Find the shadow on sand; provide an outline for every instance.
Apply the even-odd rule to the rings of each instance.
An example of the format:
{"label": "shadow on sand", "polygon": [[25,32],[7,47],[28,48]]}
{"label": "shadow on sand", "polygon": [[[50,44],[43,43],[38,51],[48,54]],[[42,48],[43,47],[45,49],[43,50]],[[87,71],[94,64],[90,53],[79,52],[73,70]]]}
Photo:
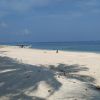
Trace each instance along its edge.
{"label": "shadow on sand", "polygon": [[9,51],[0,51],[0,55],[1,54]]}
{"label": "shadow on sand", "polygon": [[[36,91],[38,88],[38,84],[43,81],[49,85],[50,88],[51,86],[52,91],[49,91],[49,96],[53,95],[55,92],[59,90],[62,85],[56,78],[55,76],[63,76],[67,78],[65,79],[74,79],[78,80],[82,82],[86,82],[87,84],[95,82],[95,79],[92,77],[84,75],[80,75],[76,73],[82,71],[88,71],[89,69],[83,66],[80,67],[80,66],[76,64],[74,65],[70,65],[60,64],[57,66],[49,65],[49,67],[44,66],[42,65],[38,66],[25,64],[19,62],[7,57],[0,57],[0,98],[3,96],[7,96],[11,99],[9,100],[47,100],[44,98],[33,96],[29,96],[24,93],[27,90],[31,88],[30,92],[32,91]],[[89,100],[100,100],[99,96],[96,94]],[[93,89],[95,88],[91,85],[88,85],[89,88]],[[93,98],[98,97],[97,99],[93,99]],[[98,92],[100,93],[99,90]],[[88,99],[83,99],[86,100]],[[48,93],[48,90],[47,91]]]}
{"label": "shadow on sand", "polygon": [[94,78],[89,76],[77,74],[75,73],[82,71],[88,71],[89,69],[85,67],[82,67],[85,65],[81,66],[77,65],[78,64],[71,65],[59,64],[56,68],[54,65],[50,65],[49,68],[54,71],[56,72],[59,77],[61,76],[65,76],[67,78],[72,79],[76,79],[83,82],[93,82],[96,80]]}

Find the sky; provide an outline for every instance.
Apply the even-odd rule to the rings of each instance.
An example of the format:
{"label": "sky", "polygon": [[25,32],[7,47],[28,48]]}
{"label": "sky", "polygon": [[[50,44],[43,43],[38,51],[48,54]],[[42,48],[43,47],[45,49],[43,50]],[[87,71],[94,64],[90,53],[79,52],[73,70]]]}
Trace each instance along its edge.
{"label": "sky", "polygon": [[100,0],[0,0],[0,42],[16,42],[23,41],[28,42],[26,41],[37,42],[54,42],[61,41],[59,42],[68,41],[89,41],[94,40],[92,41],[100,40]]}

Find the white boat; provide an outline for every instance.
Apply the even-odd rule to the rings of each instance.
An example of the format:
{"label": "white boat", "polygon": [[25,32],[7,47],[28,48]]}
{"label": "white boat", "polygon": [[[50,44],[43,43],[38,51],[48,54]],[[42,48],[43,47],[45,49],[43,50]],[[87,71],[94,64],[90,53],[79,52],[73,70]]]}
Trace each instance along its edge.
{"label": "white boat", "polygon": [[30,45],[20,44],[16,45],[19,46],[21,48],[31,48],[33,46]]}

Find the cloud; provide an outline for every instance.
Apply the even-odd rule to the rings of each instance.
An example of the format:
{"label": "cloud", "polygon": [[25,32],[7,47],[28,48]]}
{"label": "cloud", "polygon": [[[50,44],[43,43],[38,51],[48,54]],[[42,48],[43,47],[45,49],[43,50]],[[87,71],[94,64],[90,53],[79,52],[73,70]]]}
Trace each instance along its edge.
{"label": "cloud", "polygon": [[23,32],[24,35],[28,35],[32,33],[31,32],[29,29],[24,29]]}
{"label": "cloud", "polygon": [[3,10],[10,11],[8,10],[20,11],[24,11],[29,10],[35,7],[42,7],[47,6],[51,4],[52,5],[53,4],[62,3],[66,3],[66,6],[70,1],[72,3],[77,2],[75,3],[80,3],[80,6],[82,6],[82,4],[85,4],[86,7],[86,5],[89,6],[97,4],[97,1],[99,0],[75,0],[77,1],[73,0],[0,0],[0,8]]}
{"label": "cloud", "polygon": [[[100,1],[98,0],[0,0],[0,18],[4,16],[9,15],[15,12],[15,13],[18,12],[18,14],[23,14],[23,12],[26,13],[29,11],[34,11],[32,12],[36,13],[38,12],[34,10],[36,10],[36,8],[48,7],[44,10],[45,12],[43,13],[47,13],[53,15],[51,14],[55,14],[55,16],[57,11],[59,13],[58,16],[59,14],[64,15],[64,13],[66,17],[66,13],[67,11],[72,13],[73,11],[73,14],[69,14],[70,16],[74,15],[72,16],[82,16],[79,14],[75,12],[82,12],[80,13],[88,12],[92,10],[92,11],[98,7],[98,11],[100,8]],[[52,10],[53,11],[49,11],[52,13],[48,13],[48,10]],[[57,6],[57,3],[59,7],[55,7]],[[47,8],[52,7],[49,9]],[[62,9],[63,8],[65,9]],[[60,13],[61,12],[63,13]]]}
{"label": "cloud", "polygon": [[10,10],[21,11],[25,11],[31,9],[32,7],[36,7],[40,6],[38,7],[42,6],[46,6],[50,1],[51,0],[0,0],[0,8],[2,8],[4,10]]}
{"label": "cloud", "polygon": [[90,12],[97,14],[100,14],[100,9],[94,9]]}
{"label": "cloud", "polygon": [[100,7],[100,1],[98,0],[83,0],[85,1],[80,1],[78,4],[78,5],[80,8],[81,9],[89,10],[90,9],[95,9],[96,7]]}
{"label": "cloud", "polygon": [[0,28],[6,28],[7,27],[7,23],[3,22],[0,23]]}
{"label": "cloud", "polygon": [[16,33],[15,31],[15,33],[16,35],[21,36],[30,36],[31,34],[31,30],[30,30],[26,28],[27,29],[18,30],[20,31]]}
{"label": "cloud", "polygon": [[83,13],[78,11],[69,11],[69,12],[62,14],[53,14],[45,16],[41,16],[43,17],[56,18],[54,19],[59,18],[71,19],[83,16]]}
{"label": "cloud", "polygon": [[21,11],[25,11],[35,7],[42,7],[47,6],[51,4],[51,6],[54,2],[55,4],[60,3],[64,3],[65,5],[65,2],[67,6],[68,4],[69,3],[73,3],[71,4],[76,3],[76,5],[79,4],[79,6],[85,6],[83,7],[90,6],[97,6],[100,2],[98,3],[99,0],[0,0],[0,8],[3,10],[12,10]]}
{"label": "cloud", "polygon": [[7,11],[3,10],[0,9],[0,18],[1,18],[7,15],[9,13]]}

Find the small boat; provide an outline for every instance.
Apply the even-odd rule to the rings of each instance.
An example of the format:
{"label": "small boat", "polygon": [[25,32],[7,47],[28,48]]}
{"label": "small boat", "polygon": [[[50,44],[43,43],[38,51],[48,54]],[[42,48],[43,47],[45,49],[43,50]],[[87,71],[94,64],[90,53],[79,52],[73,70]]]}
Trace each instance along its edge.
{"label": "small boat", "polygon": [[30,45],[20,44],[16,45],[19,46],[21,48],[31,48],[33,46]]}

